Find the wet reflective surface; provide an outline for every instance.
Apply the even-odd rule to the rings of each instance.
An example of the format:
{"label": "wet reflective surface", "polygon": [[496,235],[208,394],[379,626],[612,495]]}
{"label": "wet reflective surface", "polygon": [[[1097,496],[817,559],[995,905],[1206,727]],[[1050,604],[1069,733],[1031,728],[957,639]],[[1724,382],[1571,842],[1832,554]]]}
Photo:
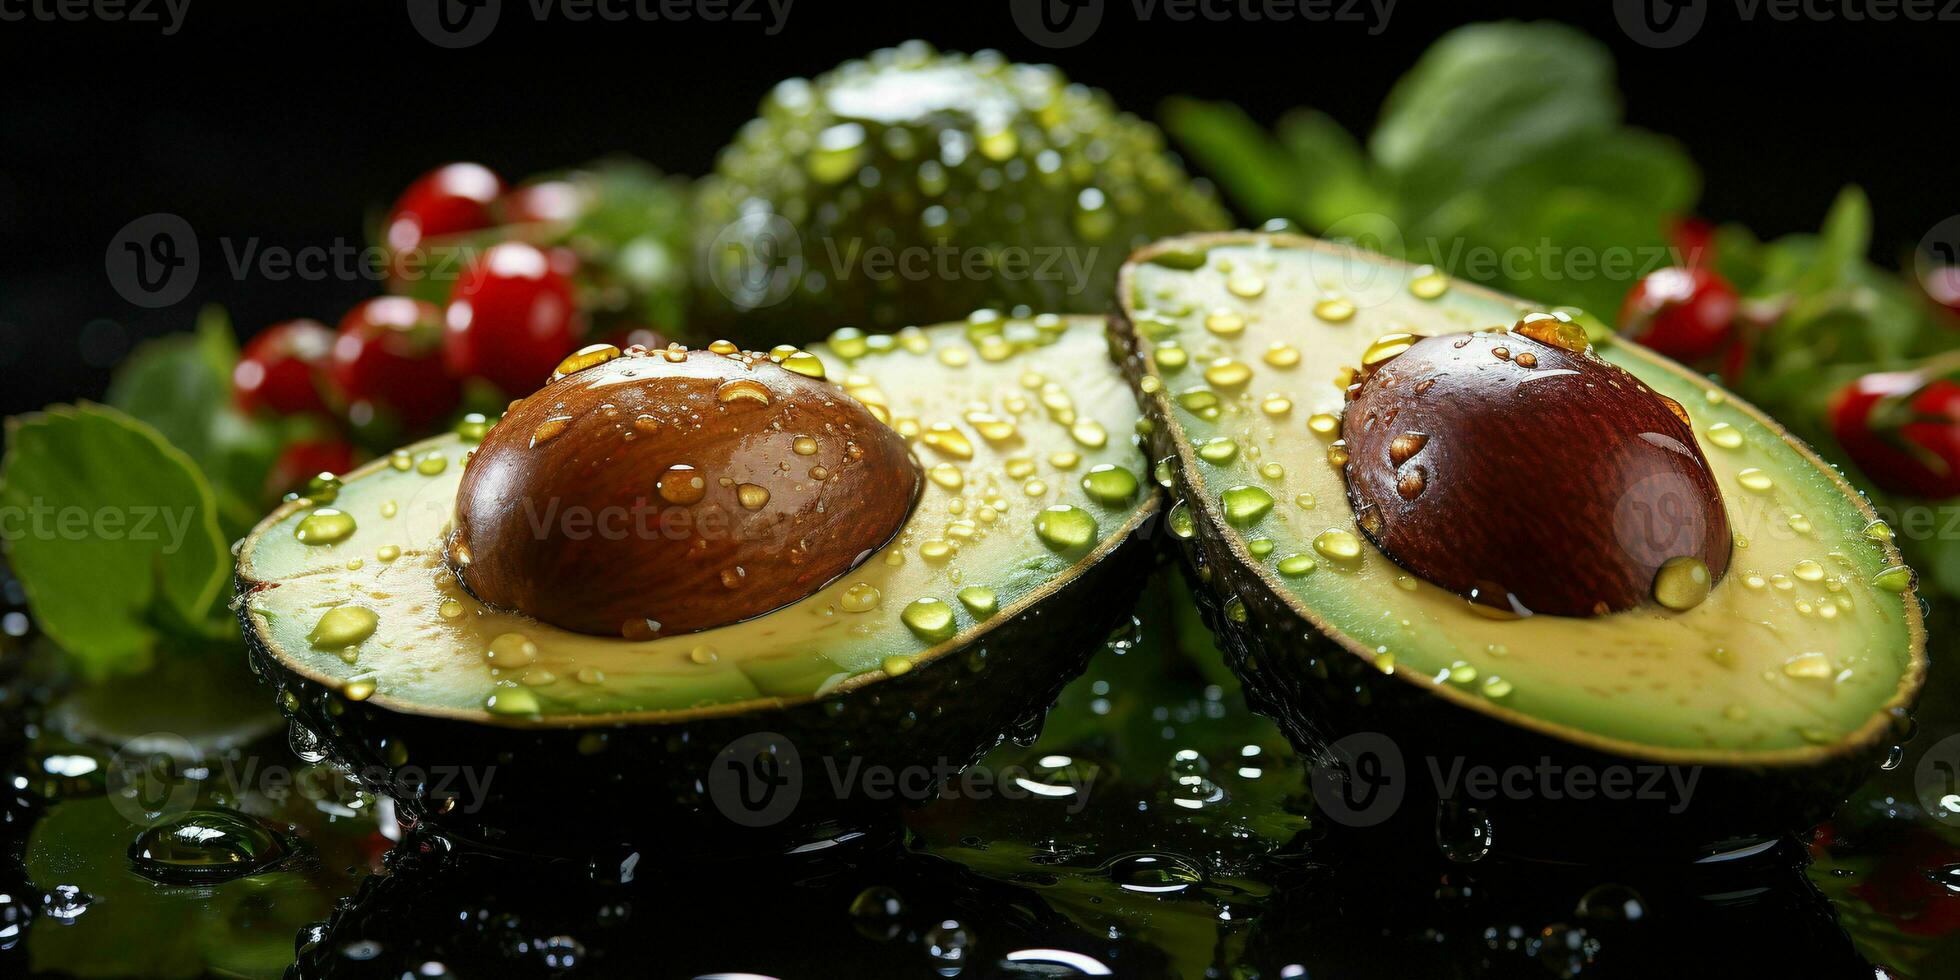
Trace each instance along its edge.
{"label": "wet reflective surface", "polygon": [[[1526,862],[1507,855],[1504,830],[1467,805],[1369,830],[1342,825],[1315,806],[1308,776],[1274,726],[1247,709],[1175,586],[1159,582],[1140,607],[1145,621],[1111,639],[1038,733],[1020,732],[928,806],[782,856],[718,861],[677,840],[582,861],[470,850],[395,823],[392,808],[333,771],[305,737],[294,740],[235,661],[164,672],[129,692],[149,706],[141,721],[109,692],[69,693],[28,638],[3,650],[0,723],[0,975],[481,976],[1211,976],[1251,978],[1416,976],[1645,977],[1690,973],[1919,977],[1953,976],[1960,914],[1960,834],[1934,815],[1957,787],[1941,789],[1953,701],[1937,673],[1915,739],[1811,840],[1774,841],[1697,864],[1666,865],[1604,853],[1589,867]],[[591,801],[567,787],[566,834]]]}

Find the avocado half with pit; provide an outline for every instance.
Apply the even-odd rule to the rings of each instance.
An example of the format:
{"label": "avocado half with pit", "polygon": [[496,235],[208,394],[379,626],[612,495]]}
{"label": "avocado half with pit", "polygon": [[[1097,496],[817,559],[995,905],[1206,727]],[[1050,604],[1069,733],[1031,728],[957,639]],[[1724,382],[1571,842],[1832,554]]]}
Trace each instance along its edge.
{"label": "avocado half with pit", "polygon": [[239,611],[259,674],[276,684],[283,707],[339,762],[375,778],[411,816],[472,838],[540,850],[583,850],[680,830],[691,848],[792,846],[891,809],[891,792],[849,781],[878,767],[942,778],[1035,721],[1130,608],[1151,559],[1140,531],[1158,510],[1136,443],[1137,411],[1109,357],[1101,318],[1010,318],[984,311],[964,322],[869,337],[847,330],[805,350],[588,348],[492,428],[423,441],[346,475],[337,486],[280,507],[241,546]]}
{"label": "avocado half with pit", "polygon": [[1156,478],[1173,494],[1167,521],[1210,624],[1258,704],[1332,774],[1352,764],[1349,804],[1322,808],[1354,824],[1376,823],[1397,808],[1356,809],[1386,792],[1408,817],[1447,797],[1446,823],[1461,823],[1467,805],[1487,846],[1581,858],[1627,848],[1711,849],[1814,823],[1901,742],[1926,668],[1921,609],[1888,530],[1846,480],[1770,419],[1709,381],[1639,347],[1584,329],[1585,316],[1548,310],[1366,251],[1296,236],[1238,233],[1165,240],[1141,251],[1124,267],[1111,334],[1145,414]]}

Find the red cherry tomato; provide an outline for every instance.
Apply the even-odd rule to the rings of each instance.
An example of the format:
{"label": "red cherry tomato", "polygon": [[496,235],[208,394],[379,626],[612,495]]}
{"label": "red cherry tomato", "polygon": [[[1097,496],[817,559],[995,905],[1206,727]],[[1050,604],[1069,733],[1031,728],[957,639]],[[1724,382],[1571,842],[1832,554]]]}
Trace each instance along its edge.
{"label": "red cherry tomato", "polygon": [[270,500],[290,491],[301,491],[309,480],[322,474],[340,474],[352,469],[354,464],[353,448],[347,443],[336,438],[297,441],[286,446],[269,471],[266,482],[266,495]]}
{"label": "red cherry tomato", "polygon": [[1718,274],[1700,266],[1663,268],[1644,277],[1629,293],[1621,311],[1621,330],[1630,338],[1662,354],[1684,362],[1695,361],[1719,351],[1732,335],[1738,303],[1734,289]]}
{"label": "red cherry tomato", "polygon": [[525,242],[502,242],[490,248],[471,265],[453,289],[446,313],[445,355],[452,374],[485,378],[510,394],[526,394],[545,384],[556,365],[575,348],[584,328],[568,277],[551,255]]}
{"label": "red cherry tomato", "polygon": [[268,412],[281,415],[328,411],[315,375],[325,364],[333,343],[333,332],[313,319],[296,319],[276,324],[260,332],[245,347],[232,375],[234,402],[245,412]]}
{"label": "red cherry tomato", "polygon": [[1908,372],[1868,374],[1859,378],[1832,397],[1830,420],[1835,437],[1866,477],[1883,490],[1934,499],[1960,495],[1960,384]]}
{"label": "red cherry tomato", "polygon": [[1951,265],[1935,268],[1926,273],[1922,280],[1923,288],[1932,299],[1956,313],[1960,313],[1960,265]]}
{"label": "red cherry tomato", "polygon": [[494,172],[476,163],[452,163],[428,172],[411,184],[398,199],[387,220],[384,237],[389,248],[397,252],[417,248],[425,239],[485,228],[494,224],[492,206],[503,190],[503,183]]}
{"label": "red cherry tomato", "polygon": [[1712,260],[1715,227],[1705,219],[1690,215],[1676,218],[1669,225],[1669,238],[1677,254],[1681,265],[1691,267],[1706,265]]}
{"label": "red cherry tomato", "polygon": [[587,194],[581,187],[567,180],[548,180],[515,188],[503,196],[498,208],[505,223],[554,222],[568,222],[577,218],[587,207]]}
{"label": "red cherry tomato", "polygon": [[377,411],[389,413],[406,430],[421,430],[452,412],[461,399],[461,384],[447,373],[443,356],[442,310],[434,304],[405,297],[370,298],[351,309],[342,320],[332,353],[330,375],[350,415],[357,424],[364,424]]}

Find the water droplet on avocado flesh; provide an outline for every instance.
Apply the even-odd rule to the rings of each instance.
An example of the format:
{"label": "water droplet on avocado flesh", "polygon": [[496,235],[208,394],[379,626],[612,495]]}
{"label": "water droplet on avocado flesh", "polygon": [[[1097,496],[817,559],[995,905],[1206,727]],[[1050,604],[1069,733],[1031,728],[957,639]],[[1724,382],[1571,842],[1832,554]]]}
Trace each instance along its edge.
{"label": "water droplet on avocado flesh", "polygon": [[[357,678],[373,683],[376,699],[488,715],[510,724],[569,714],[677,710],[779,697],[808,697],[847,677],[883,670],[889,658],[904,658],[914,675],[934,665],[919,655],[983,626],[998,626],[1101,554],[1116,534],[1129,534],[1153,502],[1146,460],[1129,437],[1137,419],[1135,401],[1109,359],[1102,320],[1001,317],[1014,346],[1001,360],[987,360],[963,323],[910,332],[905,342],[871,345],[848,363],[823,343],[809,346],[842,396],[876,398],[889,407],[890,424],[926,468],[920,498],[893,541],[806,598],[758,617],[697,633],[634,640],[571,633],[481,601],[460,588],[446,568],[442,547],[463,465],[430,477],[380,464],[349,475],[336,503],[360,528],[335,549],[307,546],[292,535],[301,513],[290,514],[242,556],[245,579],[274,586],[252,590],[245,602],[280,657],[342,685]],[[672,504],[650,481],[644,490],[659,511],[720,507],[731,520],[766,512],[782,498],[823,499],[826,520],[847,505],[807,474],[812,462],[851,453],[850,439],[812,427],[790,431],[781,458],[762,461],[779,476],[698,469],[704,497],[691,504]],[[325,613],[336,606],[359,606],[377,614],[378,628],[357,644],[357,665],[307,639]],[[959,432],[971,458],[955,459],[927,444],[926,432]],[[746,415],[767,408],[743,396],[723,403],[712,386],[704,394],[704,414],[731,404]],[[394,560],[348,570],[342,550],[370,556],[383,546],[396,548]],[[571,444],[583,427],[613,424],[586,415],[542,451]],[[754,588],[758,564],[746,561],[743,589],[730,591],[715,577],[716,600]],[[453,440],[412,446],[412,459],[434,452],[461,458]],[[1013,422],[1012,436],[996,443],[981,433],[993,418]],[[942,562],[922,560],[919,547],[930,540],[950,545]],[[571,386],[605,373],[604,364],[574,373],[558,383]],[[949,366],[938,357],[944,349],[970,352],[964,367]],[[633,432],[636,412],[621,411],[621,432]],[[691,653],[702,646],[716,652],[705,664]],[[907,612],[929,598],[931,616]],[[379,516],[389,500],[399,505],[396,517]]]}
{"label": "water droplet on avocado flesh", "polygon": [[[1226,360],[1251,367],[1251,378],[1232,392],[1201,386],[1144,358],[1134,363],[1171,393],[1168,432],[1193,458],[1172,465],[1188,503],[1172,513],[1172,543],[1234,537],[1281,597],[1363,650],[1393,650],[1397,675],[1430,678],[1475,670],[1476,683],[1441,685],[1582,732],[1655,746],[1769,751],[1810,745],[1798,731],[1828,717],[1832,731],[1850,731],[1885,708],[1916,655],[1916,600],[1888,536],[1836,479],[1748,407],[1630,346],[1586,336],[1578,318],[1542,317],[1528,334],[1510,334],[1533,308],[1435,274],[1387,262],[1346,278],[1355,313],[1336,323],[1314,314],[1331,289],[1329,269],[1350,267],[1304,245],[1248,235],[1239,241],[1208,239],[1206,265],[1191,270],[1141,262],[1127,267],[1126,312],[1148,297],[1154,336],[1131,341],[1138,351],[1180,342],[1199,364]],[[1396,584],[1411,575],[1364,536],[1368,524],[1397,514],[1355,512],[1344,469],[1356,465],[1363,430],[1381,431],[1381,463],[1393,476],[1379,508],[1431,506],[1446,494],[1450,470],[1431,457],[1454,450],[1438,433],[1400,418],[1354,412],[1337,365],[1397,365],[1409,351],[1400,335],[1471,337],[1476,330],[1507,357],[1485,353],[1475,369],[1515,376],[1525,399],[1569,381],[1556,365],[1560,353],[1601,358],[1653,390],[1668,420],[1685,413],[1721,494],[1723,513],[1737,542],[1728,575],[1712,576],[1703,595],[1693,565],[1682,562],[1660,582],[1649,572],[1632,607],[1605,615],[1479,616],[1462,596],[1416,576],[1410,591]],[[1685,545],[1683,501],[1646,487],[1620,501],[1609,493],[1597,518],[1607,541],[1655,551],[1655,569],[1670,556],[1701,556]],[[1515,531],[1533,558],[1554,567],[1571,552],[1544,529],[1543,512],[1570,491],[1544,485],[1438,523],[1463,539]],[[1235,526],[1220,496],[1242,486],[1300,506],[1275,507],[1253,526]],[[1219,439],[1262,449],[1256,465],[1210,463],[1198,449]],[[1784,674],[1787,658],[1808,651],[1827,653],[1835,670],[1823,680]],[[1258,264],[1266,287],[1257,298],[1234,295],[1222,266]],[[1445,382],[1425,375],[1401,378],[1407,404],[1447,395]],[[1679,455],[1677,447],[1635,431],[1610,448]],[[1220,314],[1243,318],[1245,329],[1227,336],[1206,328]],[[1276,417],[1260,410],[1269,392],[1286,396],[1296,409]],[[1281,368],[1262,356],[1279,346],[1298,353],[1297,367]],[[1245,580],[1213,568],[1210,582],[1240,582],[1218,602],[1243,594]],[[1329,466],[1329,445],[1337,438],[1349,460]],[[1802,561],[1821,566],[1821,577],[1799,577]],[[1264,558],[1252,552],[1255,538],[1273,542]],[[1530,445],[1532,451],[1567,452],[1570,446]],[[1149,446],[1160,457],[1172,443],[1160,438]],[[1716,646],[1725,651],[1722,664],[1703,654]]]}

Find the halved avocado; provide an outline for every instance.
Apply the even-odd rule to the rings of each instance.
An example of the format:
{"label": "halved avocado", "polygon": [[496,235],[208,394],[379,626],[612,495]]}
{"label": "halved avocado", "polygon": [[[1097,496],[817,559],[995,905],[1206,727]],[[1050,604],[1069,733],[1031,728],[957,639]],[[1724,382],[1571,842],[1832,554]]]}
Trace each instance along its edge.
{"label": "halved avocado", "polygon": [[[917,505],[892,541],[807,598],[729,626],[639,641],[571,632],[480,603],[461,587],[443,552],[472,441],[453,435],[422,442],[346,475],[330,501],[293,500],[273,513],[243,543],[238,566],[241,615],[259,672],[278,686],[283,706],[345,764],[383,774],[410,815],[484,841],[521,829],[538,850],[646,839],[649,831],[686,830],[692,843],[734,834],[746,844],[794,841],[888,804],[833,785],[834,774],[920,765],[942,778],[1038,717],[1132,604],[1151,559],[1140,530],[1158,510],[1133,435],[1138,420],[1095,317],[1011,319],[986,311],[964,322],[871,337],[845,331],[811,349],[828,374],[909,440],[928,477]],[[732,741],[760,732],[749,752],[774,753],[778,768],[801,764],[800,800],[789,814],[722,816],[710,765]],[[487,785],[435,785],[435,774],[467,771]],[[535,830],[575,830],[576,840],[537,839]]]}
{"label": "halved avocado", "polygon": [[[1501,615],[1421,578],[1378,550],[1352,509],[1337,439],[1352,369],[1398,345],[1374,346],[1386,334],[1437,335],[1511,326],[1537,307],[1369,252],[1295,236],[1236,233],[1167,240],[1138,252],[1124,268],[1111,330],[1148,421],[1155,473],[1175,498],[1168,520],[1208,619],[1255,698],[1317,760],[1341,765],[1330,745],[1354,732],[1384,733],[1402,753],[1406,791],[1431,800],[1465,787],[1452,779],[1482,766],[1631,771],[1641,798],[1603,800],[1596,780],[1587,800],[1549,798],[1536,777],[1476,800],[1504,847],[1558,851],[1639,844],[1696,846],[1813,824],[1901,740],[1926,668],[1920,607],[1887,532],[1855,489],[1773,421],[1710,382],[1638,346],[1595,336],[1596,354],[1684,408],[1734,533],[1728,569],[1699,604],[1678,612],[1651,601],[1600,616]],[[1553,567],[1570,556],[1549,528],[1523,545]],[[1645,773],[1664,770],[1693,788],[1646,787]],[[1540,486],[1544,506],[1556,506],[1563,487]]]}

